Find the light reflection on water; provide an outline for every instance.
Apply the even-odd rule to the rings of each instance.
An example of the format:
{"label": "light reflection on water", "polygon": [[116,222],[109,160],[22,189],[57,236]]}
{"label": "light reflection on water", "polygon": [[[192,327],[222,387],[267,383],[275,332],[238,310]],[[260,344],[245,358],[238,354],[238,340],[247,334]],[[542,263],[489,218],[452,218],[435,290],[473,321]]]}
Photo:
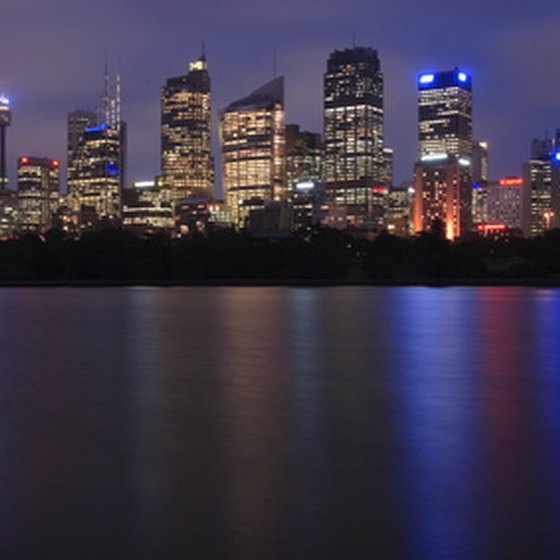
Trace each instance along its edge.
{"label": "light reflection on water", "polygon": [[0,289],[0,558],[57,557],[99,558],[103,556],[145,558],[406,558],[417,559],[556,558],[560,542],[560,291],[517,288],[301,288],[181,288],[173,289]]}

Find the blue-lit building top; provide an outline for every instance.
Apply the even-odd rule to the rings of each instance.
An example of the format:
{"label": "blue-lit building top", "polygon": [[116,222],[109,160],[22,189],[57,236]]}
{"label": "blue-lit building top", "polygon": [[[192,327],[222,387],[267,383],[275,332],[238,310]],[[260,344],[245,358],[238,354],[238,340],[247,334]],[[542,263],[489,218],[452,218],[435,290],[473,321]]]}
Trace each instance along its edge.
{"label": "blue-lit building top", "polygon": [[421,73],[418,77],[418,124],[419,158],[432,154],[446,154],[462,158],[471,158],[473,153],[472,114],[472,75],[459,68],[448,71]]}
{"label": "blue-lit building top", "polygon": [[418,77],[418,87],[420,90],[457,87],[464,89],[468,91],[472,91],[472,76],[467,72],[456,67],[453,71],[433,72],[429,72],[421,73]]}

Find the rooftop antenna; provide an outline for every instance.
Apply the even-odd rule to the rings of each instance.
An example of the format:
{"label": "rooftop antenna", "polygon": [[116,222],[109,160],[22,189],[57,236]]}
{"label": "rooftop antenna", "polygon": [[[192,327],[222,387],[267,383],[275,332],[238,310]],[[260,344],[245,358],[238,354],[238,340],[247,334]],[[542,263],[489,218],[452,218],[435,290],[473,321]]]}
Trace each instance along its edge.
{"label": "rooftop antenna", "polygon": [[116,91],[115,93],[116,97],[115,104],[115,125],[120,127],[121,117],[121,76],[118,70],[116,77]]}
{"label": "rooftop antenna", "polygon": [[201,59],[205,60],[206,58],[206,49],[205,40],[202,40],[202,47],[201,51],[202,51]]}
{"label": "rooftop antenna", "polygon": [[354,30],[352,33],[352,47],[355,48],[356,48],[356,33]]}
{"label": "rooftop antenna", "polygon": [[277,75],[277,52],[276,45],[273,50],[273,79],[276,79]]}

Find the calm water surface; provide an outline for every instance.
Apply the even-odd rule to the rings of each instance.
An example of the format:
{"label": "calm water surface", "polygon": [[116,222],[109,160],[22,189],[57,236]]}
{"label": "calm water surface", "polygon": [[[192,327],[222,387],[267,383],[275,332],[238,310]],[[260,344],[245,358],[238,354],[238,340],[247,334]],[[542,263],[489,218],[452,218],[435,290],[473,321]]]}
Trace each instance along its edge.
{"label": "calm water surface", "polygon": [[560,291],[518,288],[191,288],[157,289],[0,289],[0,558],[253,559],[560,559]]}

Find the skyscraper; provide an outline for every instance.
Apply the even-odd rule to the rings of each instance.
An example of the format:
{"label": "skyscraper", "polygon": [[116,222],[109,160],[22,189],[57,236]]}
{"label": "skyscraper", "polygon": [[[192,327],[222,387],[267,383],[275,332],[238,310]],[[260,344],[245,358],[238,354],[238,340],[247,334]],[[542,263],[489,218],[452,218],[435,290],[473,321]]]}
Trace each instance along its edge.
{"label": "skyscraper", "polygon": [[322,152],[323,146],[320,134],[306,131],[301,131],[299,126],[294,124],[286,125],[286,184],[288,189],[292,189],[298,182],[305,181],[321,182]]}
{"label": "skyscraper", "polygon": [[18,207],[17,230],[24,232],[43,233],[52,227],[54,214],[58,208],[60,189],[60,162],[53,159],[24,156],[18,159]]}
{"label": "skyscraper", "polygon": [[524,195],[523,202],[524,211],[523,220],[523,228],[525,235],[530,236],[538,235],[549,229],[556,227],[560,222],[560,143],[551,139],[547,138],[543,140],[533,140],[531,147],[531,160],[523,166]]}
{"label": "skyscraper", "polygon": [[436,221],[443,222],[446,237],[451,240],[460,237],[472,229],[472,183],[470,169],[470,163],[468,159],[445,155],[432,154],[424,156],[420,162],[416,164],[414,174],[414,193],[413,224],[415,232],[431,230]]}
{"label": "skyscraper", "polygon": [[69,170],[69,196],[71,197],[74,210],[78,213],[82,229],[88,229],[95,228],[100,221],[116,223],[120,217],[121,201],[121,150],[122,144],[120,130],[111,127],[103,123],[85,129]]}
{"label": "skyscraper", "polygon": [[211,84],[205,55],[201,57],[190,64],[189,72],[185,75],[168,79],[161,91],[161,161],[162,187],[170,189],[173,202],[177,204],[181,199],[196,195],[212,195],[214,174],[211,150]]}
{"label": "skyscraper", "polygon": [[455,67],[452,71],[421,74],[418,78],[418,150],[420,158],[415,166],[414,175],[414,206],[413,215],[414,231],[430,230],[436,220],[442,220],[448,240],[460,237],[472,229],[473,212],[472,207],[472,160],[473,150],[472,127],[472,80],[469,74]]}
{"label": "skyscraper", "polygon": [[3,189],[7,187],[8,179],[6,161],[6,129],[11,124],[12,116],[10,108],[10,104],[9,99],[2,95],[0,98],[0,188]]}
{"label": "skyscraper", "polygon": [[335,204],[345,207],[349,223],[359,225],[368,221],[375,200],[371,195],[373,188],[385,186],[384,129],[384,109],[383,76],[377,51],[370,48],[357,47],[333,52],[327,61],[327,71],[324,77],[324,180],[328,196]]}
{"label": "skyscraper", "polygon": [[489,177],[489,160],[488,143],[481,141],[475,141],[473,145],[472,165],[471,169],[472,173],[473,187],[472,196],[473,224],[481,224],[489,221],[488,210],[488,199],[489,191],[488,187]]}
{"label": "skyscraper", "polygon": [[81,230],[96,227],[100,222],[118,223],[121,216],[121,195],[126,181],[126,124],[121,120],[120,109],[120,80],[118,76],[111,77],[106,70],[103,91],[98,103],[97,114],[89,111],[77,111],[68,115],[68,193],[71,207],[78,217]]}
{"label": "skyscraper", "polygon": [[223,172],[223,182],[226,199],[234,220],[241,227],[245,227],[249,212],[257,206],[262,206],[266,200],[281,200],[286,196],[285,159],[284,83],[283,77],[279,77],[259,88],[243,99],[233,102],[221,112],[220,119]]}
{"label": "skyscraper", "polygon": [[502,224],[508,228],[519,230],[523,229],[523,196],[524,188],[523,179],[516,177],[507,177],[495,182],[488,183],[488,192],[487,221],[492,224]]}
{"label": "skyscraper", "polygon": [[471,157],[473,149],[472,116],[472,80],[469,74],[455,67],[454,70],[435,73],[425,73],[420,75],[418,79],[418,90],[419,94],[418,109],[418,125],[419,157],[431,154],[445,154],[460,157]]}
{"label": "skyscraper", "polygon": [[92,111],[77,110],[69,113],[67,117],[67,146],[68,168],[71,168],[71,163],[80,143],[82,142],[85,129],[96,125],[98,121],[97,114]]}

